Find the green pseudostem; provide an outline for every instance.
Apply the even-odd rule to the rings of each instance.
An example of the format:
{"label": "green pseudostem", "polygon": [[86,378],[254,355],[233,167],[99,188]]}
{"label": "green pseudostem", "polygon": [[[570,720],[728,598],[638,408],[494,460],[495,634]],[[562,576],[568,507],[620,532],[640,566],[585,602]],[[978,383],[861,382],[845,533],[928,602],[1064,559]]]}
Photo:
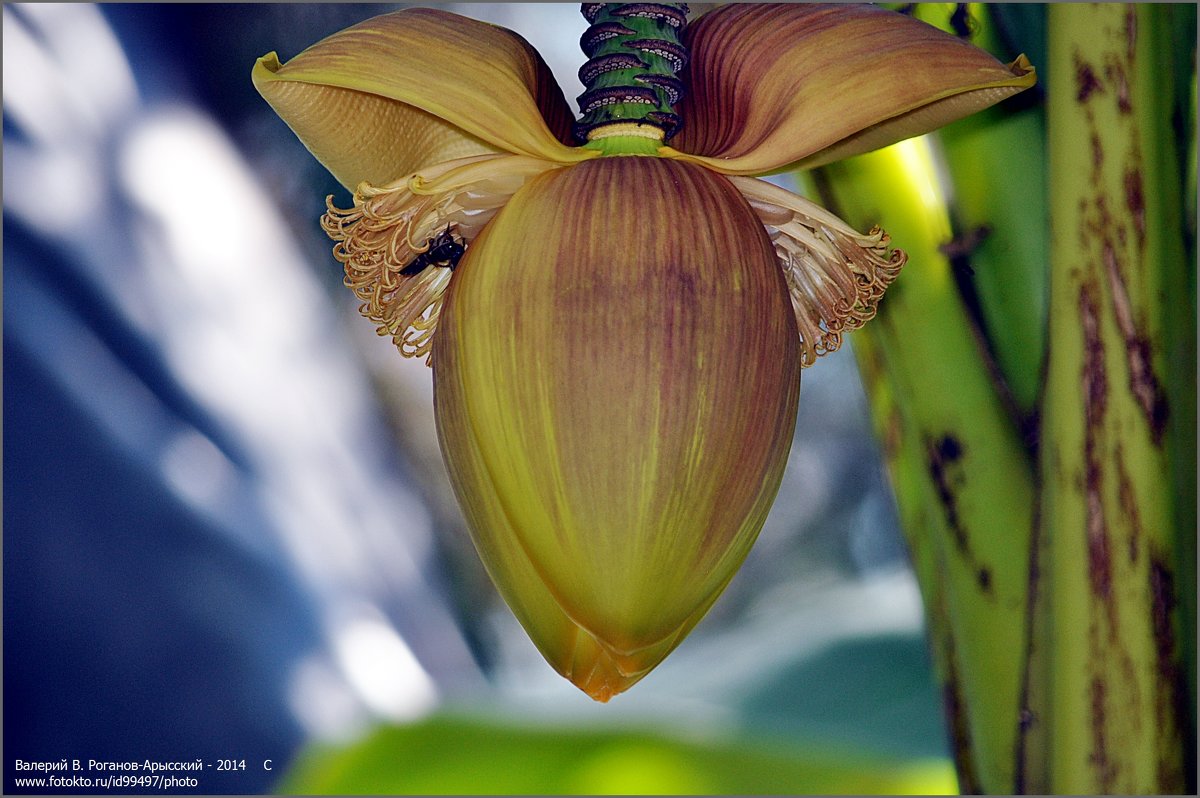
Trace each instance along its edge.
{"label": "green pseudostem", "polygon": [[[854,342],[924,599],[963,792],[1184,794],[1195,790],[1195,638],[1196,422],[1195,277],[1192,233],[1182,209],[1194,209],[1194,175],[1179,139],[1194,147],[1195,8],[1162,5],[1066,4],[1048,9],[1047,111],[1019,103],[998,107],[993,125],[971,123],[820,169],[812,180],[829,204],[852,224],[881,224],[911,256],[905,274]],[[947,195],[936,181],[932,146],[939,136],[953,184]],[[1046,180],[1032,178],[1023,199],[1015,179],[1036,168],[1046,126]],[[970,230],[986,227],[988,234],[966,244],[951,237],[951,212]],[[979,313],[961,295],[964,283],[973,288]]]}

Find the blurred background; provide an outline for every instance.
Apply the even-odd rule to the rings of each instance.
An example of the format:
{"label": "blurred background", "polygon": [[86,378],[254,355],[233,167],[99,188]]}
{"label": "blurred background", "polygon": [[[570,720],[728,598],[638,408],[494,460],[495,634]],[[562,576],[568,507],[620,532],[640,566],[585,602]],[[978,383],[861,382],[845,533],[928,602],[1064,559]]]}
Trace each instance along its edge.
{"label": "blurred background", "polygon": [[[255,58],[275,49],[284,61],[329,33],[399,6],[354,4],[136,5],[11,4],[3,6],[4,791],[81,792],[15,789],[15,762],[244,760],[245,770],[200,772],[194,792],[350,791],[933,792],[955,788],[940,703],[925,644],[919,595],[906,559],[852,354],[843,349],[805,372],[795,444],[777,503],[745,566],[706,619],[662,666],[611,705],[596,705],[547,667],[491,587],[473,551],[447,484],[433,428],[431,371],[403,358],[361,318],[317,222],[329,193],[344,207],[350,199],[253,90],[249,76]],[[584,22],[576,4],[448,4],[444,8],[513,28],[541,51],[573,104]]]}

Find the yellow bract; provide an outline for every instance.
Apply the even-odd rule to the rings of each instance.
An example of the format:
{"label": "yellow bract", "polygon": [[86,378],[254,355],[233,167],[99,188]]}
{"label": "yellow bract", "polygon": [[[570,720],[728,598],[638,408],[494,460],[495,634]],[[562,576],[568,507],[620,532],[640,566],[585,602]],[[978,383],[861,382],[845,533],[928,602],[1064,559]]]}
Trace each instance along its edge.
{"label": "yellow bract", "polygon": [[564,145],[570,135],[571,115],[552,74],[536,51],[512,31],[436,10],[418,8],[372,18],[332,35],[282,65],[274,52],[258,60],[251,75],[256,87],[322,163],[351,191],[364,181],[379,187],[424,167],[456,158],[504,151],[564,163],[576,162],[592,155]]}
{"label": "yellow bract", "polygon": [[989,106],[1035,84],[1037,75],[1023,55],[1007,67],[979,48],[910,17],[867,5],[779,4],[730,4],[702,17],[685,32],[691,55],[685,79],[689,89],[679,107],[684,128],[670,144],[708,167],[729,174],[764,174],[798,167],[809,168],[882,147],[930,131]]}
{"label": "yellow bract", "polygon": [[[510,31],[430,9],[407,9],[358,24],[309,48],[284,65],[271,53],[254,66],[254,83],[305,144],[354,195],[353,208],[331,208],[322,221],[364,313],[408,355],[432,354],[438,430],[446,463],[475,544],[497,587],[550,664],[601,702],[638,681],[682,640],[728,584],[757,536],[778,488],[793,434],[801,368],[840,344],[842,334],[866,322],[905,261],[879,229],[862,236],[820,207],[747,176],[826,162],[930,130],[1032,85],[1035,73],[1022,57],[1010,66],[921,22],[872,7],[730,4],[702,17],[684,35],[691,52],[682,106],[683,132],[667,147],[618,125],[587,147],[569,147],[572,116],[538,53]],[[460,263],[421,259],[437,235],[466,248]]]}
{"label": "yellow bract", "polygon": [[[776,492],[791,442],[799,384],[799,341],[784,281],[764,229],[742,196],[726,179],[697,166],[627,155],[542,173],[517,193],[475,241],[456,272],[433,349],[438,427],[458,499],[466,511],[482,557],[498,586],[551,664],[602,701],[638,679],[672,649],[723,589],[750,548]],[[632,196],[639,197],[637,216],[621,212]],[[679,219],[705,219],[699,227],[681,226]]]}

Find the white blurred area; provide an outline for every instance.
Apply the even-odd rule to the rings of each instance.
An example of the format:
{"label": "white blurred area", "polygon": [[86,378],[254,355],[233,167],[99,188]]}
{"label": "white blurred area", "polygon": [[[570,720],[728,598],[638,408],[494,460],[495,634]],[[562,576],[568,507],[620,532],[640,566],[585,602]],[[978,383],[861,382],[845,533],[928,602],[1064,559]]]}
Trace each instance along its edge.
{"label": "white blurred area", "polygon": [[77,377],[71,388],[113,434],[161,468],[182,499],[221,520],[237,546],[264,554],[271,535],[314,594],[328,639],[327,651],[298,666],[292,692],[298,716],[316,736],[345,736],[375,717],[410,721],[435,707],[441,690],[415,657],[394,618],[400,614],[431,655],[462,670],[447,682],[473,681],[471,658],[441,595],[422,575],[430,559],[430,516],[414,490],[398,480],[368,375],[354,361],[334,312],[269,197],[263,194],[234,142],[201,110],[187,105],[146,107],[138,97],[131,67],[97,7],[79,4],[32,4],[3,8],[4,112],[26,142],[4,142],[5,210],[84,262],[90,275],[149,340],[156,341],[179,382],[240,444],[254,476],[251,499],[267,507],[271,528],[251,528],[239,521],[235,468],[218,446],[196,429],[173,429],[154,395],[126,381],[97,341],[81,330],[68,341],[37,341],[45,357],[61,359],[56,372]]}
{"label": "white blurred area", "polygon": [[488,22],[516,31],[537,50],[554,74],[571,110],[578,114],[577,98],[584,90],[577,73],[584,60],[579,45],[579,39],[588,26],[577,3],[451,3],[437,6],[456,13]]}
{"label": "white blurred area", "polygon": [[[160,424],[156,397],[106,378],[105,351],[83,334],[69,346],[46,346],[47,357],[78,360],[60,370],[79,377],[73,387],[115,435],[130,436],[130,407],[143,419],[127,444],[157,462],[182,499],[224,521],[238,547],[265,553],[264,534],[280,547],[317,600],[326,639],[325,650],[296,666],[289,692],[297,718],[317,737],[343,739],[375,719],[411,721],[446,703],[530,716],[653,721],[701,735],[737,723],[740,697],[752,686],[843,641],[870,634],[922,635],[920,600],[896,538],[891,506],[878,477],[861,390],[850,352],[840,352],[804,373],[797,437],[778,502],[746,566],[711,615],[657,671],[609,706],[596,706],[547,666],[501,603],[480,609],[495,642],[490,688],[479,674],[441,589],[428,580],[433,522],[448,494],[440,468],[427,476],[442,486],[425,494],[399,477],[388,448],[398,445],[381,420],[380,391],[406,406],[398,421],[413,462],[436,458],[429,369],[400,357],[359,318],[349,337],[270,197],[261,191],[237,144],[198,107],[147,107],[138,97],[131,67],[95,5],[13,5],[4,7],[4,112],[28,136],[28,144],[4,143],[5,209],[82,259],[116,304],[159,346],[182,385],[242,443],[254,478],[251,499],[268,508],[271,530],[239,523],[238,469],[203,432]],[[578,94],[579,36],[587,26],[575,4],[477,4],[446,5],[447,9],[518,30],[546,57],[573,108]],[[846,479],[858,480],[851,505],[844,500]],[[875,493],[863,493],[868,469],[875,468]],[[830,517],[840,523],[837,540],[826,533]]]}

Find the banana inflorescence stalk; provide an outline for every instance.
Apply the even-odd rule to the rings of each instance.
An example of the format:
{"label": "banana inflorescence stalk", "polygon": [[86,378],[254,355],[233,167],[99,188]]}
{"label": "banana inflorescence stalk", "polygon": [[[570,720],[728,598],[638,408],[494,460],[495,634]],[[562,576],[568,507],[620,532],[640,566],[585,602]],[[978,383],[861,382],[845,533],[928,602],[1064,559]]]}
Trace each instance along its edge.
{"label": "banana inflorescence stalk", "polygon": [[[854,225],[881,224],[909,254],[909,266],[854,344],[926,606],[930,640],[941,683],[963,791],[1161,793],[1194,790],[1195,542],[1195,275],[1186,252],[1195,239],[1180,211],[1194,205],[1195,177],[1176,141],[1194,142],[1195,11],[1164,6],[1067,4],[1048,11],[1049,57],[1044,72],[1048,108],[1001,109],[995,117],[824,168],[812,180],[833,209]],[[943,8],[915,12],[951,27],[962,21]],[[944,156],[952,186],[939,185],[933,158]],[[972,30],[987,39],[988,21],[977,8]]]}
{"label": "banana inflorescence stalk", "polygon": [[582,117],[575,125],[575,133],[580,142],[587,142],[598,129],[619,125],[631,127],[648,126],[660,131],[649,137],[658,141],[671,138],[682,123],[674,108],[684,94],[684,83],[677,77],[687,63],[688,54],[679,37],[687,21],[687,4],[629,3],[583,3],[582,11],[589,24],[579,43],[589,59],[578,72],[586,90],[578,99]]}

